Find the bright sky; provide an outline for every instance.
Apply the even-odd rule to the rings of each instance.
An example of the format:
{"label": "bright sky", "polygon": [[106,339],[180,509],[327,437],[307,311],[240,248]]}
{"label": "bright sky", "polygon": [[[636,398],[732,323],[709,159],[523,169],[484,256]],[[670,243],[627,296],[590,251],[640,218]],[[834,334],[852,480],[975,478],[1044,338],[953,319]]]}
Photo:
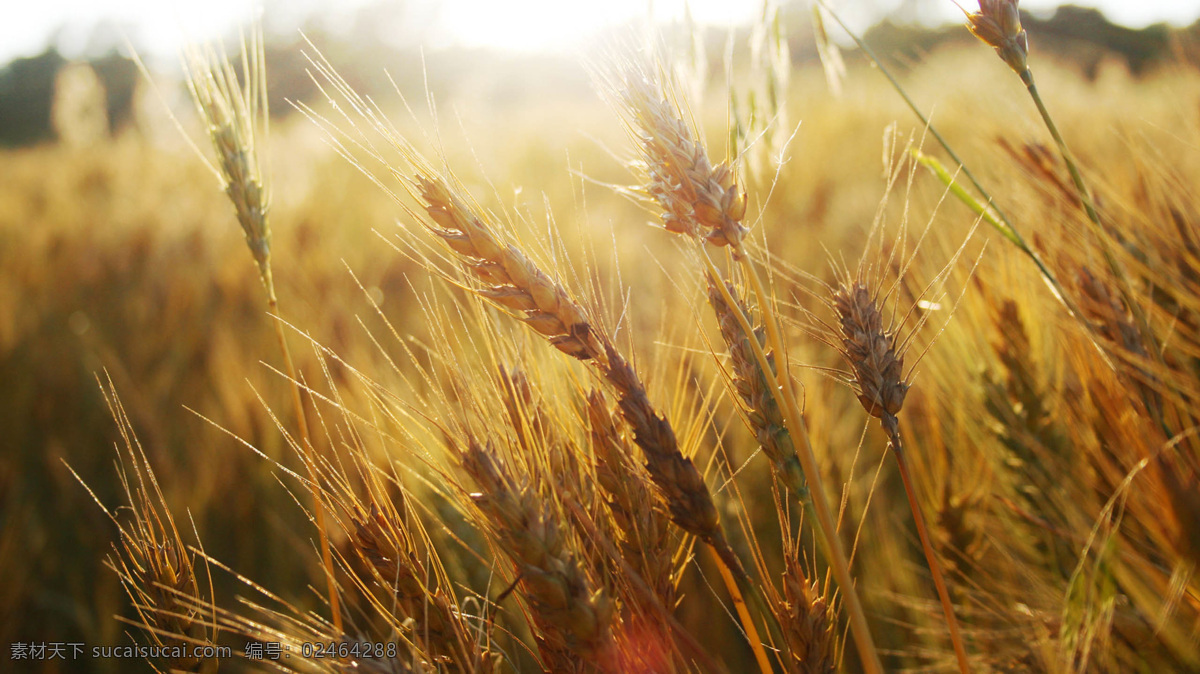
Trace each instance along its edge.
{"label": "bright sky", "polygon": [[[16,56],[37,54],[53,36],[68,54],[85,49],[96,24],[106,20],[133,37],[141,49],[163,56],[173,55],[186,40],[215,38],[246,22],[263,3],[252,0],[33,0],[10,3],[0,27],[0,63]],[[377,0],[376,5],[391,2],[408,9],[417,22],[428,21],[431,26],[408,26],[416,34],[441,35],[444,43],[526,50],[569,50],[602,28],[647,15],[650,5],[657,19],[677,18],[683,14],[684,0],[447,0]],[[1200,17],[1200,3],[1184,0],[1073,0],[1078,4],[1099,7],[1114,21],[1137,27],[1163,20],[1186,26]],[[699,22],[723,26],[752,18],[762,5],[758,0],[690,0],[691,11]],[[267,21],[287,21],[309,9],[329,6],[331,0],[265,0]],[[894,7],[900,0],[832,0],[846,18],[866,23],[872,7]],[[924,0],[934,15],[931,20],[957,21],[962,15],[951,0]],[[1025,0],[1021,6],[1034,11],[1045,10],[1059,4],[1054,0]],[[338,5],[347,10],[369,4],[369,0],[342,0]],[[93,46],[103,48],[120,40],[110,37]],[[959,0],[963,6],[974,7],[972,0]]]}

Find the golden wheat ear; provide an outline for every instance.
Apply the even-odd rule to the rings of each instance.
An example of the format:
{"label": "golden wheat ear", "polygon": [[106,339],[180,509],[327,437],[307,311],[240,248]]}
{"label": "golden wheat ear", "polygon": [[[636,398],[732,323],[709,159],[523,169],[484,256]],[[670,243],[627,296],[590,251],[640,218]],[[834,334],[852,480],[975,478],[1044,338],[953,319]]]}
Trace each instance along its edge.
{"label": "golden wheat ear", "polygon": [[982,41],[994,48],[1001,59],[1019,74],[1027,70],[1028,52],[1028,36],[1021,24],[1017,0],[979,0],[980,11],[967,14],[969,30]]}
{"label": "golden wheat ear", "polygon": [[627,440],[604,395],[599,391],[592,391],[587,398],[587,416],[597,481],[605,495],[605,502],[616,525],[619,547],[625,559],[647,583],[662,606],[669,610],[674,608],[678,599],[676,588],[678,573],[671,552],[671,539],[669,521],[661,512],[650,478],[636,460]]}
{"label": "golden wheat ear", "polygon": [[692,460],[683,456],[671,424],[655,410],[635,369],[593,322],[586,311],[565,288],[547,275],[513,244],[503,242],[494,234],[496,228],[471,207],[468,199],[458,194],[448,179],[430,175],[417,175],[413,181],[417,195],[436,226],[433,230],[461,260],[467,272],[479,283],[474,292],[505,308],[563,353],[593,365],[617,394],[619,411],[632,430],[634,442],[642,451],[654,483],[664,495],[674,522],[688,532],[727,548],[711,494]]}
{"label": "golden wheat ear", "polygon": [[[707,274],[709,286],[708,296],[730,356],[732,372],[732,384],[744,407],[745,417],[777,477],[787,490],[803,503],[811,497],[795,447],[781,411],[767,378],[755,357],[749,341],[754,338],[763,350],[769,349],[764,326],[756,324],[751,336],[746,335],[736,317],[735,311],[749,318],[753,315],[740,290],[731,283],[718,280]],[[776,366],[774,352],[765,354],[773,375],[779,376]],[[722,293],[717,287],[716,283],[724,283],[726,292]],[[734,301],[732,306],[726,300],[726,295]]]}
{"label": "golden wheat ear", "polygon": [[569,547],[556,519],[532,487],[512,472],[509,466],[488,448],[469,438],[464,447],[458,447],[456,441],[450,441],[460,458],[462,468],[475,482],[480,491],[470,494],[470,500],[485,520],[497,545],[505,551],[516,567],[517,581],[530,606],[541,658],[550,671],[591,671],[587,667],[580,669],[580,658],[602,672],[615,656],[612,634],[613,605],[605,589],[595,586]]}
{"label": "golden wheat ear", "polygon": [[603,78],[605,91],[621,112],[628,134],[642,156],[631,165],[642,178],[634,192],[643,196],[648,207],[657,212],[666,230],[738,251],[749,230],[743,222],[747,207],[747,194],[738,183],[735,166],[726,161],[713,166],[697,131],[683,118],[678,103],[663,95],[661,84],[644,69],[629,63],[622,72]]}
{"label": "golden wheat ear", "polygon": [[234,207],[237,219],[263,282],[273,297],[274,289],[271,274],[271,231],[268,218],[270,200],[262,169],[260,150],[268,132],[265,66],[260,35],[256,31],[249,44],[243,44],[241,79],[227,56],[211,47],[193,47],[187,52],[185,62],[187,83],[198,113],[213,147],[216,161],[215,168],[225,193]]}
{"label": "golden wheat ear", "polygon": [[377,608],[391,623],[398,624],[404,619],[404,629],[411,634],[414,642],[430,662],[453,672],[471,672],[486,671],[490,663],[486,649],[476,642],[448,595],[431,582],[428,570],[421,564],[414,551],[410,535],[396,512],[372,502],[369,511],[354,514],[348,542],[366,564],[375,583],[382,592]]}
{"label": "golden wheat ear", "polygon": [[903,378],[904,354],[898,350],[898,338],[895,330],[885,328],[883,315],[872,289],[862,282],[856,280],[840,285],[833,293],[832,302],[837,314],[842,337],[842,354],[851,368],[856,395],[866,411],[886,424],[894,424],[910,386]]}
{"label": "golden wheat ear", "polygon": [[837,623],[831,600],[823,594],[820,582],[807,577],[797,557],[789,553],[783,575],[783,594],[774,607],[778,615],[791,660],[787,670],[799,674],[834,674],[838,669],[838,642]]}

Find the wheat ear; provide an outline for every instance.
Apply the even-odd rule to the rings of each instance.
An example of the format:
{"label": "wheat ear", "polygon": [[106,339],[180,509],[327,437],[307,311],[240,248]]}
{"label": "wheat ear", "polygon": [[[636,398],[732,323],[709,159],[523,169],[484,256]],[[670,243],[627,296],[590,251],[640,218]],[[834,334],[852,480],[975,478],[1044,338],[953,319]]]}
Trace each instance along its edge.
{"label": "wheat ear", "polygon": [[789,553],[783,575],[783,596],[777,608],[791,659],[789,670],[798,674],[834,674],[837,670],[837,626],[830,603],[822,592],[820,582],[808,580],[796,555]]}
{"label": "wheat ear", "polygon": [[[745,407],[747,420],[766,456],[771,463],[777,477],[794,497],[803,504],[811,498],[795,448],[778,403],[749,343],[750,338],[756,340],[761,350],[766,348],[765,327],[755,324],[752,336],[745,335],[734,312],[751,317],[751,312],[735,285],[716,279],[710,275],[708,296],[729,353],[734,388]],[[777,375],[774,353],[767,353],[767,359],[773,373]],[[726,292],[722,293],[717,287],[718,282],[725,284]],[[732,306],[725,301],[727,295],[735,301]]]}
{"label": "wheat ear", "polygon": [[600,391],[592,391],[587,398],[587,413],[592,450],[595,457],[597,482],[606,496],[605,501],[619,532],[619,547],[623,556],[647,583],[660,603],[668,610],[674,609],[677,600],[673,559],[669,553],[670,535],[668,522],[656,506],[654,495],[644,471],[635,463],[632,452],[612,415],[607,401]]}
{"label": "wheat ear", "polygon": [[[118,470],[126,505],[111,512],[72,468],[66,466],[118,529],[120,544],[113,543],[114,552],[105,562],[117,575],[137,614],[138,626],[152,644],[169,649],[173,654],[167,662],[171,671],[196,671],[212,662],[196,657],[189,646],[208,646],[215,643],[218,635],[215,614],[211,623],[207,621],[204,608],[209,602],[203,598],[196,566],[196,554],[184,543],[144,450],[111,381],[101,382],[101,390],[121,438],[125,455],[118,448]],[[117,515],[122,510],[129,512],[130,521],[122,522]],[[211,598],[211,574],[207,585]]]}
{"label": "wheat ear", "polygon": [[605,590],[594,587],[576,558],[569,552],[556,522],[536,492],[510,473],[507,466],[488,449],[469,438],[459,453],[463,469],[476,483],[481,491],[471,494],[471,500],[491,525],[497,544],[504,549],[516,566],[518,582],[524,587],[538,632],[538,645],[545,664],[551,671],[563,672],[605,670],[615,653],[611,631],[612,605]]}
{"label": "wheat ear", "polygon": [[419,174],[415,179],[416,194],[437,226],[432,229],[461,258],[467,271],[480,283],[475,292],[503,307],[561,351],[593,366],[617,393],[619,411],[632,430],[635,444],[642,450],[650,476],[664,496],[674,522],[683,529],[712,544],[727,548],[712,497],[693,461],[683,456],[670,423],[655,411],[634,368],[593,324],[585,311],[564,288],[539,269],[514,245],[501,242],[487,223],[451,187],[447,179]]}
{"label": "wheat ear", "polygon": [[427,576],[414,551],[408,530],[391,504],[379,505],[372,499],[369,511],[354,513],[348,538],[354,549],[368,565],[376,583],[380,585],[395,603],[384,610],[391,612],[397,604],[412,622],[411,631],[415,640],[429,656],[430,663],[450,672],[486,673],[492,671],[492,662],[486,649],[480,649],[463,624],[461,618],[445,594],[427,581]]}

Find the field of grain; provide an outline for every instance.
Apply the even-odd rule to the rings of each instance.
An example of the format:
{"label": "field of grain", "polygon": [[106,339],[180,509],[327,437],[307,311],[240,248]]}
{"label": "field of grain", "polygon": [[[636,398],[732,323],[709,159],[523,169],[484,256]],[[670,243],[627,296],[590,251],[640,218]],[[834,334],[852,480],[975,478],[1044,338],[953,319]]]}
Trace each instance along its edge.
{"label": "field of grain", "polygon": [[[688,48],[614,48],[588,62],[467,77],[429,96],[411,72],[392,95],[361,98],[316,51],[310,69],[327,96],[264,127],[250,90],[211,53],[192,54],[193,110],[108,137],[2,151],[0,167],[0,640],[15,671],[169,671],[606,672],[773,671],[1183,672],[1200,670],[1200,185],[1200,71],[1168,63],[1134,77],[1119,62],[1101,62],[1094,80],[1031,49],[1027,62],[1073,161],[1066,161],[1013,64],[1020,42],[945,47],[894,73],[933,127],[917,118],[875,65],[858,56],[834,86],[819,62],[792,64],[766,30],[764,49],[703,73]],[[17,660],[16,644],[228,645],[230,658]],[[987,193],[983,195],[933,135],[935,128]],[[268,644],[290,649],[291,658],[255,657]]]}

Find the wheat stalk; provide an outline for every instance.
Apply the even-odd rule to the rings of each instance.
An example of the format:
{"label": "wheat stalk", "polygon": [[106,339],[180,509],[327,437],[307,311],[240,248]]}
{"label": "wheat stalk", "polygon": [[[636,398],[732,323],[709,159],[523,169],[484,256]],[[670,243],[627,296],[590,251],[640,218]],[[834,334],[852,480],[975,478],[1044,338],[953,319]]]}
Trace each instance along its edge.
{"label": "wheat stalk", "polygon": [[315,520],[318,531],[332,619],[336,628],[341,631],[342,621],[331,550],[325,523],[325,507],[320,495],[312,443],[298,378],[284,331],[271,266],[271,232],[268,217],[270,203],[258,154],[260,136],[266,136],[268,112],[267,106],[265,60],[261,35],[256,30],[248,46],[243,40],[241,58],[243,84],[239,84],[238,76],[224,52],[218,55],[211,50],[194,49],[189,52],[186,69],[188,86],[215,150],[218,176],[234,209],[267,294],[268,307],[291,388],[300,441],[300,455],[308,470]]}

